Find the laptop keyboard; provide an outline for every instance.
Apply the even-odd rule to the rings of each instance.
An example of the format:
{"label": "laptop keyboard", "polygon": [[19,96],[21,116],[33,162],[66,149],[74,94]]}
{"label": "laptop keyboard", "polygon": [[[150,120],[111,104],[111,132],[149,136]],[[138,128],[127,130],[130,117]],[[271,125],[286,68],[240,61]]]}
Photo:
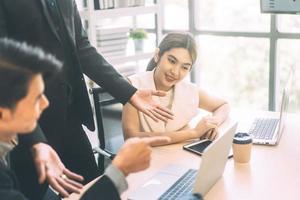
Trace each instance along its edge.
{"label": "laptop keyboard", "polygon": [[196,178],[197,172],[197,170],[191,169],[190,169],[182,176],[158,199],[161,200],[177,200],[181,199],[180,197],[187,194],[192,193],[193,187]]}
{"label": "laptop keyboard", "polygon": [[250,135],[251,133],[253,137],[253,139],[264,139],[271,140],[274,134],[277,124],[279,121],[279,119],[262,118],[259,118],[255,119],[249,131]]}

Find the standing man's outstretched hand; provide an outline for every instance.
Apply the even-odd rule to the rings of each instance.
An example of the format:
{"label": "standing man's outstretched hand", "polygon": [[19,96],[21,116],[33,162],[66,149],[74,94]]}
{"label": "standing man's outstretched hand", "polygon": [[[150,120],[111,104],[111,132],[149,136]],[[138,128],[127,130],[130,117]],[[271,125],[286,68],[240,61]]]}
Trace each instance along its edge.
{"label": "standing man's outstretched hand", "polygon": [[173,119],[173,113],[168,109],[159,105],[159,103],[154,101],[152,97],[153,96],[165,96],[166,94],[165,92],[156,90],[146,89],[141,89],[136,91],[136,92],[131,98],[129,102],[132,105],[137,109],[145,114],[151,118],[155,121],[158,122],[158,120],[161,120],[165,122],[169,119]]}

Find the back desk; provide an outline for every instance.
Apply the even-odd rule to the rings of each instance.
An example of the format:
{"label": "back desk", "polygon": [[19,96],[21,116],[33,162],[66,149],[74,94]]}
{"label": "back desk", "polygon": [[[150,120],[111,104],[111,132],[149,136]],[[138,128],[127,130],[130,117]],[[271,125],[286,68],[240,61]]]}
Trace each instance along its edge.
{"label": "back desk", "polygon": [[[268,146],[254,145],[252,149],[252,156],[249,164],[237,164],[231,159],[228,160],[223,176],[211,189],[204,198],[207,200],[263,200],[265,199],[280,200],[284,199],[289,200],[300,199],[300,115],[292,114],[288,114],[285,128],[279,145],[275,146]],[[127,199],[128,195],[138,187],[152,177],[155,173],[168,164],[178,164],[197,169],[201,161],[201,157],[182,150],[182,146],[187,143],[181,143],[167,146],[153,148],[152,159],[150,167],[145,171],[133,174],[128,177],[129,189],[122,195],[122,199]],[[250,113],[247,111],[234,111],[231,118],[239,121],[238,131],[248,130],[251,120],[258,115],[267,115],[271,116],[275,113],[267,112],[260,112]],[[230,122],[225,122],[220,129],[223,130]]]}

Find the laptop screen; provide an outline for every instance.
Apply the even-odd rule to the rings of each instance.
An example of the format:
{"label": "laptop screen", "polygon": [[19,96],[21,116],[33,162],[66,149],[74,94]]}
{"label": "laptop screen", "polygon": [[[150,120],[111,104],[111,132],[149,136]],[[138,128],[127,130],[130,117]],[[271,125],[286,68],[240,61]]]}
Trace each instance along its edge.
{"label": "laptop screen", "polygon": [[279,140],[282,134],[284,126],[287,116],[289,102],[290,90],[292,85],[293,77],[293,71],[291,71],[286,84],[283,90],[282,100],[281,103],[280,113],[279,130],[279,136],[278,134]]}

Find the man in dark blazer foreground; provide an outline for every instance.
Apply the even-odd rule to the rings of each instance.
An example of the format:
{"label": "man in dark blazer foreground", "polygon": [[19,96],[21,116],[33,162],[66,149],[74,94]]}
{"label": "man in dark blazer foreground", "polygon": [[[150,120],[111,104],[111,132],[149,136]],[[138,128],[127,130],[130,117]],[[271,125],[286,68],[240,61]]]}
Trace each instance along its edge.
{"label": "man in dark blazer foreground", "polygon": [[[24,43],[21,43],[6,39],[0,39],[0,141],[0,194],[1,200],[18,200],[27,199],[18,188],[18,181],[15,176],[14,171],[9,168],[9,163],[7,156],[17,144],[16,136],[18,134],[22,135],[27,134],[36,127],[38,118],[40,117],[44,109],[48,107],[49,103],[44,93],[44,80],[53,77],[62,65],[53,56],[46,54],[40,49],[31,47]],[[119,195],[127,188],[127,183],[125,177],[130,173],[142,170],[149,166],[150,156],[151,151],[149,145],[153,142],[164,141],[160,138],[134,139],[125,143],[112,163],[107,169],[104,175],[94,183],[92,187],[87,190],[80,199],[119,199]],[[81,180],[82,178],[66,170],[65,173],[61,178],[60,183],[67,185],[69,181],[69,187],[76,186],[76,192],[80,193],[82,186],[68,178],[67,175],[71,175],[74,180]],[[129,163],[123,162],[124,158]]]}
{"label": "man in dark blazer foreground", "polygon": [[[91,130],[95,130],[92,112],[83,75],[84,73],[111,94],[123,104],[128,102],[151,117],[155,120],[165,120],[172,118],[170,111],[160,107],[152,100],[151,95],[162,95],[159,91],[137,90],[128,83],[90,44],[81,23],[80,17],[74,0],[0,0],[0,37],[8,37],[21,41],[25,41],[32,45],[39,46],[56,56],[64,64],[61,73],[52,81],[46,83],[45,93],[48,97],[51,104],[39,121],[37,128],[31,135],[19,137],[20,144],[11,155],[11,163],[21,183],[21,190],[31,199],[40,200],[47,187],[39,188],[40,184],[36,178],[38,175],[40,183],[45,179],[64,196],[75,188],[66,187],[60,183],[60,173],[64,173],[54,162],[47,162],[40,152],[47,151],[47,156],[53,159],[53,152],[47,144],[41,143],[44,134],[46,135],[49,144],[57,151],[59,156],[67,168],[83,176],[86,183],[101,174],[95,161],[91,147],[87,137],[82,128],[82,123]],[[32,152],[39,158],[32,162]],[[54,177],[49,173],[49,168],[56,172]],[[39,174],[36,174],[35,166],[37,166]],[[28,151],[29,146],[32,151]]]}

